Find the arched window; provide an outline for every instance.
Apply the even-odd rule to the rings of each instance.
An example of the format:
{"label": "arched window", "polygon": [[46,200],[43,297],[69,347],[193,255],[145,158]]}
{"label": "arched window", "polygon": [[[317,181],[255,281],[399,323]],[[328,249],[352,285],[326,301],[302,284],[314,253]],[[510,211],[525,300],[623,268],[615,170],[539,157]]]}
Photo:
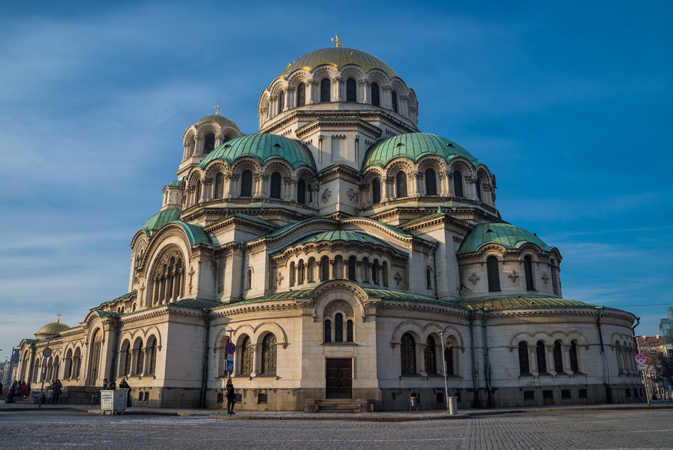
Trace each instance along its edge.
{"label": "arched window", "polygon": [[353,78],[349,78],[346,83],[346,101],[349,102],[357,102],[356,86],[356,82]]}
{"label": "arched window", "polygon": [[247,282],[247,289],[252,289],[252,278],[253,272],[252,274],[252,269],[249,268],[247,272],[247,278],[246,276]]}
{"label": "arched window", "polygon": [[533,276],[532,265],[532,259],[530,255],[524,256],[524,267],[526,282],[526,286],[528,291],[535,291]]}
{"label": "arched window", "polygon": [[495,256],[489,256],[487,260],[487,273],[489,292],[501,292],[500,283],[499,272],[498,261]]}
{"label": "arched window", "polygon": [[380,106],[380,94],[379,85],[375,82],[371,84],[371,95],[372,105],[375,106]]}
{"label": "arched window", "polygon": [[425,364],[425,372],[428,374],[434,374],[437,372],[436,367],[436,350],[435,341],[432,336],[428,336],[426,342],[426,346],[424,350]]}
{"label": "arched window", "polygon": [[427,267],[426,270],[426,288],[429,290],[433,289],[432,288],[432,271],[430,267]]}
{"label": "arched window", "polygon": [[368,283],[370,279],[369,274],[370,276],[369,262],[368,258],[364,257],[362,261],[362,269],[361,273],[363,281]]}
{"label": "arched window", "polygon": [[253,350],[250,338],[247,336],[245,336],[242,343],[241,348],[241,375],[251,375],[253,368]]}
{"label": "arched window", "polygon": [[454,359],[453,355],[454,353],[453,344],[446,346],[444,350],[444,356],[446,367],[446,375],[455,375],[454,363]]}
{"label": "arched window", "polygon": [[379,284],[378,276],[379,268],[379,264],[378,260],[374,260],[374,262],[372,265],[371,279],[374,284]]}
{"label": "arched window", "polygon": [[289,286],[293,287],[296,283],[296,270],[295,263],[291,261],[289,271]]}
{"label": "arched window", "polygon": [[382,271],[381,284],[384,286],[388,286],[388,264],[385,260],[382,264]]}
{"label": "arched window", "polygon": [[331,342],[331,321],[328,319],[324,321],[324,342]]}
{"label": "arched window", "polygon": [[148,347],[148,351],[150,352],[149,359],[150,359],[149,364],[149,369],[148,373],[153,376],[156,372],[157,345],[156,339],[152,338],[152,341]]}
{"label": "arched window", "polygon": [[347,323],[347,342],[354,342],[353,333],[353,320],[348,320]]}
{"label": "arched window", "polygon": [[457,197],[464,197],[463,190],[462,174],[458,171],[454,171],[453,175],[454,187],[454,196]]}
{"label": "arched window", "polygon": [[335,342],[343,342],[343,316],[340,312],[335,315]]}
{"label": "arched window", "polygon": [[408,333],[404,333],[401,339],[401,370],[402,374],[416,374],[416,358],[415,339]]}
{"label": "arched window", "polygon": [[398,108],[397,95],[395,91],[392,91],[392,107],[393,111],[397,113],[398,112]]}
{"label": "arched window", "polygon": [[563,371],[562,351],[562,347],[560,341],[555,341],[554,346],[554,360],[555,372],[558,373],[562,373]]}
{"label": "arched window", "polygon": [[224,194],[223,195],[224,187],[224,176],[222,173],[218,173],[215,179],[214,199],[218,199],[223,198]]}
{"label": "arched window", "polygon": [[330,279],[329,275],[330,269],[330,262],[328,257],[326,256],[325,256],[321,258],[321,281],[326,281]]}
{"label": "arched window", "polygon": [[552,259],[550,262],[550,267],[552,284],[553,292],[558,295],[559,293],[557,269],[555,265],[555,260]]}
{"label": "arched window", "polygon": [[73,359],[74,369],[73,367],[74,376],[75,378],[79,378],[80,374],[81,360],[81,351],[79,347],[75,350],[75,354]]}
{"label": "arched window", "polygon": [[352,281],[356,281],[357,280],[356,273],[356,257],[354,256],[349,257],[348,275],[348,279]]}
{"label": "arched window", "polygon": [[405,172],[399,171],[396,176],[396,198],[402,198],[407,197],[407,177]]}
{"label": "arched window", "polygon": [[94,335],[92,342],[91,353],[91,357],[89,369],[89,378],[91,385],[95,385],[97,378],[98,380],[101,355],[102,339],[102,332],[99,328]]}
{"label": "arched window", "polygon": [[[64,378],[70,378],[72,373],[72,351],[73,350],[69,349],[66,354],[65,363],[64,374]],[[126,344],[128,348],[128,341]],[[23,374],[22,376],[22,380],[24,378]],[[120,373],[124,373],[126,372],[122,372]]]}
{"label": "arched window", "polygon": [[577,346],[576,341],[572,341],[571,344],[570,351],[569,349],[570,368],[573,373],[577,373],[579,372],[578,361]]}
{"label": "arched window", "polygon": [[211,133],[210,133],[205,136],[204,140],[204,144],[203,153],[205,155],[209,154],[214,148],[215,142],[215,135]]}
{"label": "arched window", "polygon": [[437,191],[436,174],[433,169],[427,169],[424,175],[425,179],[426,195],[437,195]]}
{"label": "arched window", "polygon": [[274,198],[279,199],[281,198],[281,175],[275,171],[271,176],[270,185],[270,198]]}
{"label": "arched window", "polygon": [[278,112],[279,114],[283,112],[285,100],[285,92],[283,91],[281,91],[278,98]]}
{"label": "arched window", "polygon": [[240,197],[252,197],[252,188],[253,176],[251,170],[245,170],[241,175],[241,190]]}
{"label": "arched window", "polygon": [[232,138],[227,135],[224,135],[222,141],[222,143],[225,143],[231,140]]}
{"label": "arched window", "polygon": [[520,375],[525,375],[530,373],[529,357],[527,343],[522,341],[518,345],[518,352],[520,371]]}
{"label": "arched window", "polygon": [[304,179],[303,178],[299,178],[297,185],[297,202],[301,204],[306,204],[306,183]]}
{"label": "arched window", "polygon": [[381,199],[381,185],[380,178],[376,178],[372,180],[372,186],[373,204],[377,204],[380,203]]}
{"label": "arched window", "polygon": [[618,370],[619,372],[623,372],[624,368],[622,356],[622,350],[621,345],[619,341],[617,341],[615,347],[615,351],[617,360]]}
{"label": "arched window", "polygon": [[261,373],[267,375],[275,375],[277,368],[277,351],[276,338],[274,334],[269,334],[264,337],[262,344],[261,367]]}
{"label": "arched window", "polygon": [[546,350],[545,345],[543,341],[538,341],[536,347],[536,352],[538,369],[538,373],[547,373],[546,354]]}
{"label": "arched window", "polygon": [[304,106],[305,104],[305,85],[304,83],[300,83],[297,88],[297,107]]}
{"label": "arched window", "polygon": [[125,340],[121,347],[120,357],[120,361],[119,374],[121,376],[128,374],[130,369],[131,361],[130,355],[132,354],[130,347],[130,342],[127,340]]}
{"label": "arched window", "polygon": [[195,183],[195,193],[194,204],[196,204],[200,202],[201,198],[201,189],[202,189],[200,180],[197,179]]}
{"label": "arched window", "polygon": [[304,284],[305,278],[305,265],[303,260],[300,260],[297,271],[297,284]]}
{"label": "arched window", "polygon": [[316,268],[315,258],[311,257],[308,262],[307,269],[307,282],[310,283],[314,283],[315,281],[315,266]]}
{"label": "arched window", "polygon": [[475,183],[477,195],[479,201],[483,201],[482,200],[481,183],[479,178],[477,178]]}
{"label": "arched window", "polygon": [[321,80],[320,87],[320,102],[330,102],[331,100],[331,87],[330,85],[331,83],[329,78],[325,78]]}

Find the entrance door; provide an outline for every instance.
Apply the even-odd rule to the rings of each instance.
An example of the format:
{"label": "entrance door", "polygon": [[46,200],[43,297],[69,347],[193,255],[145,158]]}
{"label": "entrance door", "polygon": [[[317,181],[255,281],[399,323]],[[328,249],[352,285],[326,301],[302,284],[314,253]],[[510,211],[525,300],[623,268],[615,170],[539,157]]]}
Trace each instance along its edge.
{"label": "entrance door", "polygon": [[339,399],[352,398],[352,359],[327,359],[327,364],[326,397],[329,399]]}

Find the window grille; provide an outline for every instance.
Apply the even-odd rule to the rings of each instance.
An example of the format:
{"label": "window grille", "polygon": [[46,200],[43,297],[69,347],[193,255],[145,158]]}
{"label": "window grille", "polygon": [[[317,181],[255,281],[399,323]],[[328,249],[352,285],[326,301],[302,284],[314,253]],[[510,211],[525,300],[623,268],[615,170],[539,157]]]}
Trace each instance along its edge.
{"label": "window grille", "polygon": [[335,316],[335,342],[343,342],[343,318],[342,314],[338,313]]}
{"label": "window grille", "polygon": [[331,101],[330,80],[329,78],[325,78],[321,80],[320,89],[320,102],[329,102]]}
{"label": "window grille", "polygon": [[403,198],[407,197],[407,177],[405,172],[399,172],[396,176],[396,198]]}
{"label": "window grille", "polygon": [[379,85],[375,82],[371,84],[371,97],[372,105],[375,106],[380,106],[380,94]]}
{"label": "window grille", "polygon": [[275,172],[271,175],[271,182],[270,197],[273,198],[280,199],[281,197],[281,176],[279,173]]}
{"label": "window grille", "polygon": [[380,203],[381,199],[381,183],[379,178],[375,178],[372,182],[372,184],[373,204],[377,204]]}
{"label": "window grille", "polygon": [[353,78],[349,78],[346,83],[346,101],[349,102],[356,102],[357,100],[356,82]]}
{"label": "window grille", "polygon": [[501,292],[500,283],[498,261],[495,256],[489,256],[487,260],[487,273],[489,292]]}
{"label": "window grille", "polygon": [[241,375],[250,375],[253,369],[253,351],[250,339],[248,336],[245,336],[241,346],[242,347],[241,358]]}
{"label": "window grille", "polygon": [[454,187],[454,191],[455,197],[464,197],[463,188],[462,176],[461,172],[457,171],[454,171],[453,175]]}
{"label": "window grille", "polygon": [[304,106],[305,104],[305,84],[301,82],[297,88],[297,107]]}
{"label": "window grille", "polygon": [[529,359],[528,348],[527,344],[524,342],[520,342],[518,346],[518,352],[520,371],[520,375],[529,374],[530,372]]}
{"label": "window grille", "polygon": [[252,180],[253,182],[252,172],[246,169],[241,175],[241,192],[240,197],[252,197]]}
{"label": "window grille", "polygon": [[532,264],[532,260],[531,256],[527,255],[524,259],[524,266],[526,282],[526,286],[528,291],[535,291],[533,275]]}
{"label": "window grille", "polygon": [[436,350],[435,341],[432,336],[428,336],[426,342],[426,346],[424,350],[425,364],[425,372],[428,374],[434,374],[437,372],[436,367]]}
{"label": "window grille", "polygon": [[557,340],[554,344],[554,358],[555,372],[559,373],[563,373],[562,351],[561,343]]}
{"label": "window grille", "polygon": [[401,368],[402,374],[416,374],[416,357],[415,340],[410,334],[406,333],[402,335],[401,344]]}
{"label": "window grille", "polygon": [[536,348],[537,361],[538,367],[538,373],[547,373],[546,354],[546,349],[543,341],[538,341]]}
{"label": "window grille", "polygon": [[576,373],[579,372],[578,363],[577,346],[575,341],[571,341],[571,346],[569,351],[569,355],[571,370]]}
{"label": "window grille", "polygon": [[426,195],[437,195],[437,191],[436,174],[433,169],[427,169],[424,176],[425,178]]}
{"label": "window grille", "polygon": [[100,359],[100,355],[102,343],[102,332],[99,328],[95,334],[92,342],[91,359],[89,371],[90,378],[90,382],[93,386],[98,377],[99,371]]}
{"label": "window grille", "polygon": [[331,321],[328,319],[324,321],[324,342],[331,342]]}
{"label": "window grille", "polygon": [[276,338],[274,334],[269,334],[263,339],[262,346],[262,359],[261,363],[262,374],[276,375],[277,365],[277,349]]}
{"label": "window grille", "polygon": [[352,320],[348,320],[347,323],[347,342],[354,342],[353,331],[353,322]]}

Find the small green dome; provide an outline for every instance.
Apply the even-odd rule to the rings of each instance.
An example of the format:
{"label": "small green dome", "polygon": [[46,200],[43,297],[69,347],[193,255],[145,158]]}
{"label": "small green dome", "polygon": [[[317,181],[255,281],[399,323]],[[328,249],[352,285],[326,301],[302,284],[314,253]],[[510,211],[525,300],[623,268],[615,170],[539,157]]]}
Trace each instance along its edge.
{"label": "small green dome", "polygon": [[404,254],[404,252],[399,251],[390,245],[383,241],[364,233],[339,230],[341,231],[331,231],[315,234],[301,239],[286,247],[277,253],[280,253],[291,247],[310,243],[343,241],[346,242],[359,242],[365,244],[370,244],[389,248],[400,254]]}
{"label": "small green dome", "polygon": [[226,161],[230,164],[235,160],[241,157],[253,157],[259,160],[263,164],[270,160],[275,158],[282,159],[290,163],[295,169],[303,165],[305,165],[315,170],[315,164],[312,156],[310,152],[300,141],[272,134],[260,133],[248,135],[235,138],[221,145],[208,154],[201,162],[200,167],[203,168],[210,162],[217,159],[221,159]]}
{"label": "small green dome", "polygon": [[224,126],[232,126],[237,127],[235,123],[231,120],[221,115],[209,115],[199,120],[195,125],[197,127],[202,124],[209,122],[216,123],[223,127]]}
{"label": "small green dome", "polygon": [[180,214],[180,210],[176,209],[166,209],[168,210],[163,210],[149,218],[141,229],[143,231],[148,232],[151,230],[158,230],[167,224],[178,220]]}
{"label": "small green dome", "polygon": [[472,155],[459,145],[445,138],[432,134],[418,132],[396,135],[377,142],[370,147],[365,157],[362,168],[363,170],[372,165],[377,165],[384,168],[391,160],[400,157],[405,157],[415,162],[422,157],[428,155],[438,155],[445,159],[447,162],[456,157],[463,157],[467,159],[476,167],[479,163]]}
{"label": "small green dome", "polygon": [[555,247],[548,246],[539,238],[534,234],[513,225],[504,223],[478,224],[466,237],[458,250],[457,254],[462,254],[476,252],[485,245],[493,243],[501,245],[507,249],[517,249],[525,244],[530,243],[535,244],[543,250],[547,252],[551,251]]}
{"label": "small green dome", "polygon": [[378,69],[382,71],[392,78],[399,77],[394,70],[379,58],[363,51],[351,48],[339,47],[329,47],[308,53],[298,58],[291,63],[280,73],[279,77],[287,77],[297,70],[304,69],[310,72],[317,67],[323,65],[330,65],[338,69],[346,65],[352,64],[360,67],[367,72],[373,69]]}
{"label": "small green dome", "polygon": [[42,327],[35,335],[54,335],[52,336],[58,335],[62,332],[70,329],[70,327],[65,324],[61,323],[59,321],[50,323]]}

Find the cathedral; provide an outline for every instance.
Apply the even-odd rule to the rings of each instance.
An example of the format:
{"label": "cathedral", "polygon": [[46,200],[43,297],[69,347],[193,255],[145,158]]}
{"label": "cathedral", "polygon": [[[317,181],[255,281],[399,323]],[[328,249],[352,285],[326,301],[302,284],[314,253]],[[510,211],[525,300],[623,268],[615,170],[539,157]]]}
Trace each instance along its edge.
{"label": "cathedral", "polygon": [[[289,63],[260,95],[258,105],[259,130],[245,136],[232,120],[217,112],[186,127],[176,180],[166,180],[162,204],[132,238],[128,293],[93,307],[80,324],[49,323],[21,343],[17,376],[38,389],[43,381],[61,379],[66,403],[88,402],[92,392],[100,390],[104,379],[127,379],[132,388],[133,406],[221,408],[226,380],[232,378],[243,410],[314,411],[335,400],[361,411],[409,410],[411,396],[418,396],[421,409],[446,409],[445,385],[460,407],[499,407],[645,401],[634,358],[633,313],[563,298],[561,272],[562,253],[533,233],[504,221],[496,206],[496,178],[486,165],[454,141],[418,129],[419,102],[413,89],[384,61],[364,51],[342,46],[309,52]],[[53,350],[42,370],[44,348]]]}

